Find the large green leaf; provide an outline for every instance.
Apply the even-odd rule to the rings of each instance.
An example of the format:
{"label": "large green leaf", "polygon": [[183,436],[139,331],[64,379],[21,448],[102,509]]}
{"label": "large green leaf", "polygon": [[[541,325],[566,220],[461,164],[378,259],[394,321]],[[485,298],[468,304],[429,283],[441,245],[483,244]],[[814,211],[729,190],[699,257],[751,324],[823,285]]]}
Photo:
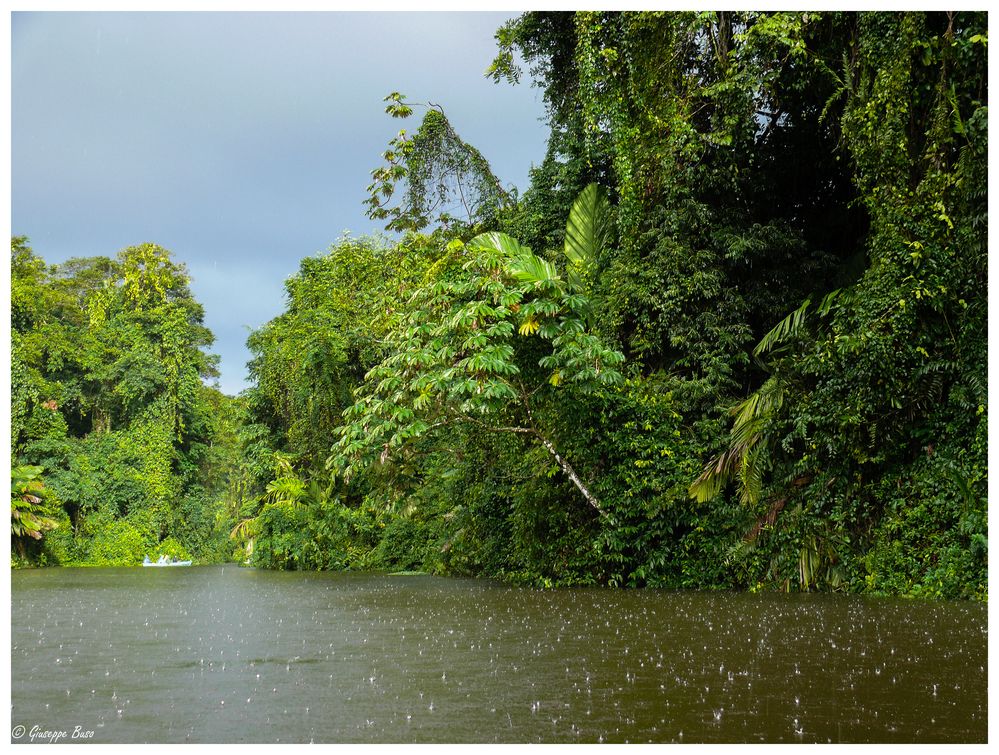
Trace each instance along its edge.
{"label": "large green leaf", "polygon": [[528,252],[514,260],[510,266],[510,271],[517,280],[529,283],[537,284],[547,282],[553,282],[561,280],[560,276],[554,264],[550,261]]}
{"label": "large green leaf", "polygon": [[567,223],[565,239],[564,252],[572,266],[579,269],[584,276],[595,266],[599,252],[607,244],[610,234],[610,205],[604,190],[595,183],[591,183],[580,194],[573,203]]}
{"label": "large green leaf", "polygon": [[764,336],[753,351],[754,356],[759,356],[768,352],[798,332],[806,320],[806,313],[811,304],[811,299],[807,297],[801,305],[782,320]]}
{"label": "large green leaf", "polygon": [[[807,297],[799,307],[784,318],[763,337],[753,352],[754,356],[760,356],[771,351],[798,333],[808,319],[808,311],[811,304],[811,297]],[[823,297],[816,311],[820,316],[824,317],[828,315],[830,311],[851,300],[851,294],[845,289],[835,289]]]}
{"label": "large green leaf", "polygon": [[530,249],[522,245],[514,238],[505,233],[495,231],[479,234],[468,242],[467,247],[474,251],[498,251],[513,259],[532,253]]}

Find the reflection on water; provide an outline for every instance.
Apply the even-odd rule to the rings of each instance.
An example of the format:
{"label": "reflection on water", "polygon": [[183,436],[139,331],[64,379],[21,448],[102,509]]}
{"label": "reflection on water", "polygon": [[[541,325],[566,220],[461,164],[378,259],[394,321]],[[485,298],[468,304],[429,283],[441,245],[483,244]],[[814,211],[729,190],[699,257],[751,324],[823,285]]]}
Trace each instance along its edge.
{"label": "reflection on water", "polygon": [[984,605],[865,599],[845,596],[763,595],[587,589],[546,591],[512,588],[486,581],[386,575],[275,573],[228,566],[181,569],[58,569],[12,573],[12,725],[54,731],[92,730],[96,742],[985,742],[987,735],[987,612]]}

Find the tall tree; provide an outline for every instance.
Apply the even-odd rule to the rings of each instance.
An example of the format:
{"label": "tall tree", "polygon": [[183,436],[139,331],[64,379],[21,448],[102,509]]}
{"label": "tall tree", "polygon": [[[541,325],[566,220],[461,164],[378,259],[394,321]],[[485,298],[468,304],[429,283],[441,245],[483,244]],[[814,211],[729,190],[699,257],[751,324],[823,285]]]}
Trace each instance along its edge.
{"label": "tall tree", "polygon": [[[603,517],[613,520],[553,440],[557,428],[545,428],[534,405],[544,403],[550,390],[590,391],[620,383],[622,355],[602,343],[589,329],[593,311],[584,291],[606,236],[606,201],[594,185],[577,200],[570,217],[565,246],[566,275],[508,235],[494,232],[477,236],[466,245],[455,241],[447,247],[454,259],[464,258],[460,268],[416,290],[407,307],[395,319],[387,336],[388,356],[368,373],[356,404],[347,411],[349,422],[342,430],[330,462],[348,475],[377,458],[384,460],[430,430],[467,423],[491,432],[524,434],[542,445],[590,506]],[[542,341],[520,347],[521,338]]]}
{"label": "tall tree", "polygon": [[394,231],[420,231],[433,224],[454,229],[473,227],[494,220],[500,210],[513,204],[515,197],[494,174],[489,164],[479,151],[460,137],[440,105],[407,102],[402,94],[395,92],[384,98],[388,103],[385,111],[395,118],[408,118],[416,107],[425,108],[426,112],[416,132],[411,137],[404,129],[390,142],[389,149],[382,154],[386,164],[372,172],[372,182],[368,187],[369,196],[365,201],[371,219],[387,220],[386,229]]}

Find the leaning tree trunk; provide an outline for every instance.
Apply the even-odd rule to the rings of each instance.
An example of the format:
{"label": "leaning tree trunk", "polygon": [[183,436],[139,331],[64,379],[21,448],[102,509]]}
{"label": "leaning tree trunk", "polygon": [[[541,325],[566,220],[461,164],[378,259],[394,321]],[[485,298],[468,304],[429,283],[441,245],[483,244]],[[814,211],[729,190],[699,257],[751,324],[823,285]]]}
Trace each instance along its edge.
{"label": "leaning tree trunk", "polygon": [[588,505],[596,511],[602,519],[613,526],[617,524],[615,518],[603,508],[596,496],[591,492],[585,483],[570,463],[559,452],[552,441],[537,428],[529,403],[525,399],[524,406],[526,411],[529,427],[515,427],[491,428],[499,431],[503,431],[528,434],[534,436],[555,460],[559,467],[582,495]]}
{"label": "leaning tree trunk", "polygon": [[603,509],[599,501],[592,493],[569,462],[560,454],[551,441],[535,429],[534,434],[545,448],[552,456],[561,469],[577,488],[591,507],[605,520],[612,525],[616,524],[614,518]]}
{"label": "leaning tree trunk", "polygon": [[532,436],[542,445],[581,494],[589,506],[595,510],[604,521],[613,526],[617,525],[616,519],[603,508],[599,500],[590,490],[571,464],[559,452],[552,441],[538,429],[534,421],[532,413],[525,403],[530,427],[516,426],[491,426],[468,417],[462,418],[477,426],[492,432],[514,433]]}

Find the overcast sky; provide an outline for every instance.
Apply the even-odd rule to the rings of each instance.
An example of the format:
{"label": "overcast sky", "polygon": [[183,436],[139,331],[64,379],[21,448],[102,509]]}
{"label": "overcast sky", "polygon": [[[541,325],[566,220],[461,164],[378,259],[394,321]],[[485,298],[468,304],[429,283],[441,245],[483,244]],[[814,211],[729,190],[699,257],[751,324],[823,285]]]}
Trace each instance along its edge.
{"label": "overcast sky", "polygon": [[528,169],[543,158],[546,136],[540,92],[525,79],[520,85],[496,84],[482,75],[495,53],[494,33],[510,13],[13,13],[12,27],[12,233],[28,236],[35,252],[52,264],[74,256],[111,255],[128,246],[150,240],[170,250],[191,271],[193,293],[204,306],[222,364],[221,389],[234,394],[246,387],[246,334],[283,310],[283,281],[297,269],[300,258],[325,251],[346,229],[356,236],[380,230],[364,214],[364,191],[385,147],[400,127],[415,128],[416,120],[401,122],[384,115],[383,96],[399,90],[415,101],[440,103],[463,138],[481,150],[503,182],[526,188]]}

